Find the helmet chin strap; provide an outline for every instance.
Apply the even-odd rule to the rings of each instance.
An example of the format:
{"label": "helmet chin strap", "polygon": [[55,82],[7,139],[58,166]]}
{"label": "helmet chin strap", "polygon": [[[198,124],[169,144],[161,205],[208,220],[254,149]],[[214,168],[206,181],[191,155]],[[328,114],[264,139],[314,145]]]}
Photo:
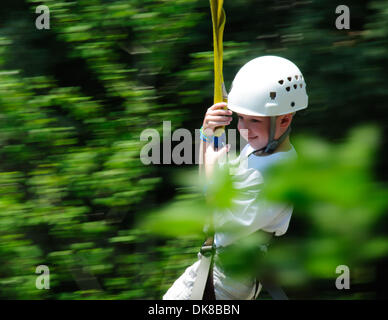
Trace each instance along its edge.
{"label": "helmet chin strap", "polygon": [[257,150],[252,151],[249,155],[253,154],[257,156],[261,156],[265,155],[272,154],[276,149],[285,139],[289,134],[291,130],[291,126],[289,125],[286,131],[276,140],[274,139],[276,128],[276,116],[271,116],[270,119],[270,124],[269,135],[268,144],[262,148]]}

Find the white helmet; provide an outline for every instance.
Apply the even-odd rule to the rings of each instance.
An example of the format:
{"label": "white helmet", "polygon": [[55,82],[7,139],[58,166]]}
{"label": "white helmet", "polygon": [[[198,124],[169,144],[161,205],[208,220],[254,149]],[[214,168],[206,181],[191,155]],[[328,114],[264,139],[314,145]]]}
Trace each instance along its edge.
{"label": "white helmet", "polygon": [[296,65],[287,59],[275,56],[263,56],[254,59],[245,64],[238,72],[233,81],[231,90],[228,96],[228,108],[233,111],[239,113],[252,116],[275,116],[290,113],[307,108],[308,102],[308,97],[306,93],[306,85],[302,74]]}
{"label": "white helmet", "polygon": [[228,108],[234,112],[252,116],[270,116],[269,140],[267,145],[261,149],[253,151],[256,154],[271,154],[283,140],[287,137],[291,130],[290,125],[280,138],[275,141],[274,137],[276,129],[276,116],[295,112],[308,107],[308,97],[306,91],[306,85],[303,75],[296,65],[287,59],[276,56],[263,56],[254,59],[245,64],[238,72],[233,81],[231,90],[228,96]]}

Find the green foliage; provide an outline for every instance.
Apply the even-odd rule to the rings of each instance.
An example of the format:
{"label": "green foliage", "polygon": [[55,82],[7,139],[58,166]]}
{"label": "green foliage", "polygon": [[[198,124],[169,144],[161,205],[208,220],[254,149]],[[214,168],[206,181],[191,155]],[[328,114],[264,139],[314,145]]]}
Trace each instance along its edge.
{"label": "green foliage", "polygon": [[[177,65],[174,56],[176,45],[183,47],[188,40],[182,41],[183,34],[194,26],[200,15],[190,14],[190,8],[196,3],[187,1],[172,6],[166,3],[115,1],[95,1],[42,1],[50,7],[51,27],[50,31],[38,31],[30,21],[34,21],[37,1],[26,1],[24,6],[14,6],[14,12],[19,13],[19,27],[9,19],[5,24],[10,27],[0,32],[0,63],[1,67],[0,88],[1,127],[0,136],[2,211],[0,218],[2,229],[0,256],[6,263],[1,266],[2,282],[1,298],[93,298],[104,299],[157,297],[161,292],[155,291],[158,274],[152,282],[147,271],[154,269],[155,248],[148,236],[138,230],[131,230],[132,222],[140,212],[141,204],[148,202],[154,206],[158,204],[152,191],[162,182],[155,168],[142,165],[139,155],[142,145],[138,137],[145,127],[161,128],[160,119],[176,119],[172,127],[179,125],[180,120],[170,103],[158,101],[159,97],[173,95],[175,89],[154,87],[160,77],[167,77]],[[52,284],[49,292],[35,289],[35,267],[46,263],[51,269]],[[32,41],[41,41],[42,45],[34,51],[29,50]],[[164,269],[163,260],[160,264],[161,275]],[[140,251],[138,246],[149,245]],[[20,40],[18,33],[26,37]],[[20,59],[14,60],[15,52]],[[161,69],[160,61],[166,62]],[[143,268],[146,260],[149,267]],[[155,33],[155,22],[159,30]],[[25,10],[27,4],[30,11]]]}
{"label": "green foliage", "polygon": [[300,261],[304,261],[304,266],[311,276],[323,278],[332,278],[336,266],[343,264],[354,266],[364,264],[387,255],[388,251],[388,238],[377,231],[388,206],[388,188],[375,181],[372,171],[372,167],[380,137],[375,127],[363,127],[353,130],[346,142],[334,146],[319,140],[300,138],[296,144],[301,153],[298,161],[285,167],[273,167],[269,175],[268,182],[263,191],[263,196],[272,201],[291,202],[295,204],[295,212],[306,222],[303,240],[290,237],[286,243],[294,248],[298,247],[297,251],[289,250],[284,250],[276,253],[278,261],[281,258],[285,260],[297,257]]}

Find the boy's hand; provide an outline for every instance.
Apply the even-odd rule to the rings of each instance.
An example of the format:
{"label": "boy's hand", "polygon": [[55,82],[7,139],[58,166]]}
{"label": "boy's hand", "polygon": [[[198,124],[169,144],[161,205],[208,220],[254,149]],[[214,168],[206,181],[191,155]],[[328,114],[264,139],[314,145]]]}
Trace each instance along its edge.
{"label": "boy's hand", "polygon": [[205,115],[203,123],[203,130],[206,136],[212,136],[214,132],[214,129],[218,127],[223,126],[229,125],[232,120],[232,111],[223,109],[228,105],[224,102],[220,102],[215,104],[209,108],[208,109]]}

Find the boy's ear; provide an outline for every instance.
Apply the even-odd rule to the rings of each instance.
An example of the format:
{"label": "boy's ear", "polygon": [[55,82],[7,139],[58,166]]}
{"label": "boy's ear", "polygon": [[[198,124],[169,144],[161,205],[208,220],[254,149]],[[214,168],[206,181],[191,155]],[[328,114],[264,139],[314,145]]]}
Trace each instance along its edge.
{"label": "boy's ear", "polygon": [[292,121],[293,115],[294,114],[290,113],[288,114],[282,115],[280,119],[280,127],[286,127],[290,125]]}

